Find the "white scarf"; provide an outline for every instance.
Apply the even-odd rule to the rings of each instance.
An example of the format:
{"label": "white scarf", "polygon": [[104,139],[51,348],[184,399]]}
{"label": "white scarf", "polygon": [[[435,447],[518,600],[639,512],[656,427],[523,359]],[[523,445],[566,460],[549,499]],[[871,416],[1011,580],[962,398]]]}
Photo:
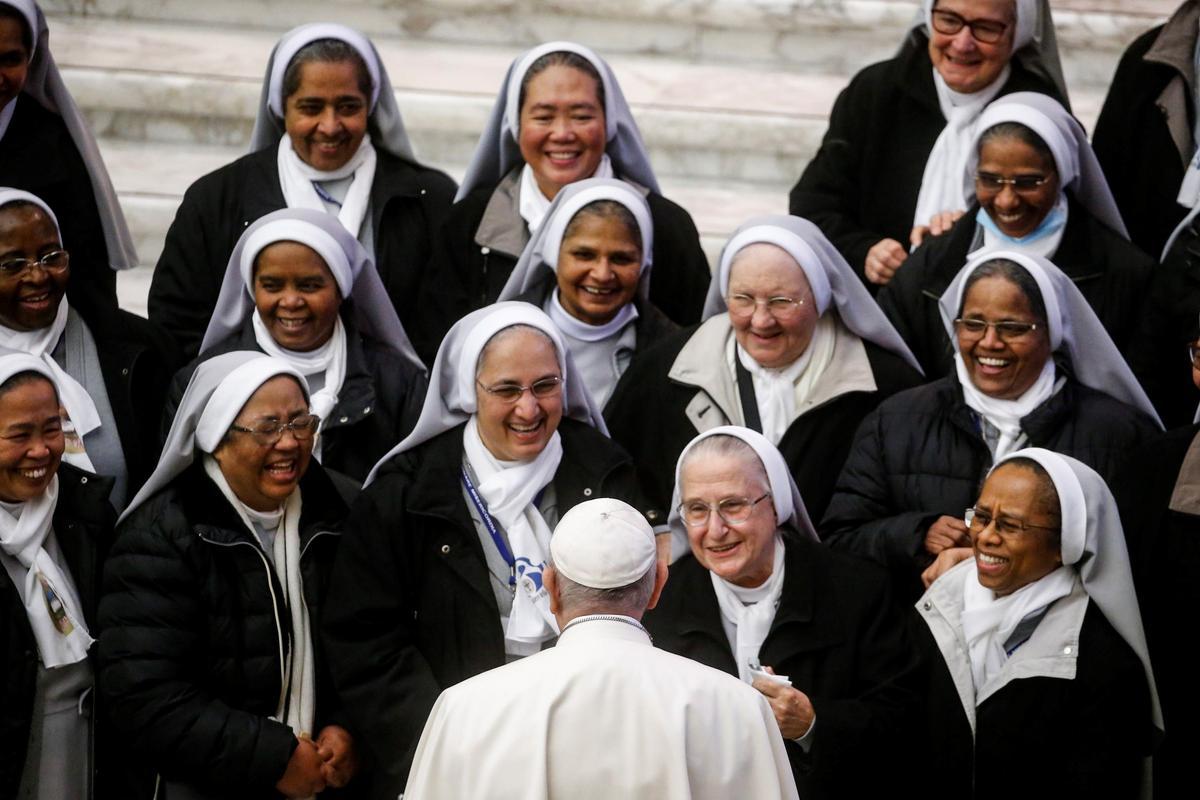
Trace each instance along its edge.
{"label": "white scarf", "polygon": [[64,433],[67,438],[67,447],[62,459],[71,465],[90,472],[96,471],[84,448],[82,437],[101,426],[101,419],[95,404],[85,388],[57,364],[52,355],[67,326],[69,312],[67,298],[61,300],[55,320],[47,327],[31,331],[16,331],[0,324],[0,345],[9,349],[24,352],[42,360],[53,375],[61,401],[67,415],[63,422]]}
{"label": "white scarf", "polygon": [[0,551],[5,569],[21,596],[43,665],[48,669],[84,661],[94,640],[88,633],[78,593],[69,570],[61,569],[45,548],[52,533],[53,516],[58,498],[58,477],[54,476],[44,492],[38,497],[23,504],[23,508],[15,518],[6,508],[0,507]]}
{"label": "white scarf", "polygon": [[[299,527],[302,509],[301,494],[297,487],[283,504],[283,516],[275,535],[271,556],[276,575],[283,590],[290,617],[292,634],[290,648],[286,656],[281,651],[282,688],[287,689],[281,696],[274,719],[289,725],[297,736],[314,734],[316,680],[311,623],[303,592],[303,583],[300,564],[301,554]],[[207,454],[203,458],[205,472],[226,498],[255,540],[259,541],[249,509],[235,494],[212,456]]]}
{"label": "white scarf", "polygon": [[365,134],[358,149],[348,162],[339,169],[326,172],[315,169],[301,160],[294,150],[289,136],[285,134],[280,139],[277,158],[280,185],[288,208],[307,208],[328,213],[326,207],[314,186],[314,182],[340,180],[353,175],[353,179],[337,217],[349,233],[358,237],[370,205],[370,195],[374,179],[377,158],[369,134]]}
{"label": "white scarf", "polygon": [[561,437],[556,431],[538,457],[526,462],[501,462],[490,453],[480,438],[476,418],[473,414],[465,426],[463,439],[465,456],[478,481],[476,489],[486,505],[487,512],[507,533],[509,546],[516,563],[516,583],[511,612],[505,624],[506,652],[525,655],[537,652],[542,643],[558,635],[557,623],[549,608],[548,595],[541,582],[552,532],[533,503],[535,497],[554,477],[562,457]]}
{"label": "white scarf", "polygon": [[797,410],[812,393],[821,377],[831,362],[836,340],[835,324],[832,315],[825,315],[818,320],[812,339],[802,355],[786,367],[774,369],[761,366],[739,346],[735,344],[736,356],[751,376],[764,436],[776,447],[798,415]]}
{"label": "white scarf", "polygon": [[964,604],[961,620],[970,658],[975,690],[977,696],[990,679],[1000,671],[1008,657],[1004,646],[1022,620],[1040,613],[1057,600],[1071,594],[1080,577],[1072,566],[1061,566],[1054,571],[1006,596],[999,597],[979,583],[977,571],[971,570],[964,583]]}
{"label": "white scarf", "polygon": [[1048,357],[1037,381],[1016,400],[999,399],[986,395],[975,386],[968,373],[961,353],[955,353],[954,359],[958,379],[961,385],[966,405],[978,413],[1000,431],[1000,437],[992,460],[997,461],[1020,448],[1025,435],[1021,428],[1021,420],[1057,392],[1055,363]]}
{"label": "white scarf", "polygon": [[[531,235],[537,231],[549,210],[553,200],[545,196],[537,184],[532,168],[526,163],[522,170],[518,198],[518,210],[521,217],[525,220],[528,230]],[[599,164],[591,177],[598,178],[613,178],[613,171],[610,157],[606,153],[601,156]]]}
{"label": "white scarf", "polygon": [[934,144],[926,163],[913,220],[913,227],[927,226],[934,215],[943,211],[965,210],[967,194],[966,169],[974,141],[976,123],[987,104],[995,98],[1009,78],[1011,68],[1008,64],[990,85],[975,93],[965,94],[952,90],[934,67],[933,78],[940,108],[947,122]]}
{"label": "white scarf", "polygon": [[545,310],[550,318],[559,329],[569,337],[586,342],[602,341],[618,334],[629,324],[637,320],[639,315],[634,303],[628,303],[619,310],[612,320],[602,325],[591,325],[573,316],[562,306],[559,291],[555,288],[550,302],[546,304]]}
{"label": "white scarf", "polygon": [[710,571],[710,577],[722,615],[736,630],[736,641],[733,647],[739,678],[748,684],[752,682],[751,668],[758,668],[761,647],[770,631],[778,606],[784,581],[784,543],[777,532],[774,539],[774,560],[771,575],[761,586],[747,589],[728,582]]}
{"label": "white scarf", "polygon": [[[311,412],[321,418],[321,428],[325,427],[336,404],[345,378],[347,351],[345,328],[340,317],[336,320],[332,335],[326,343],[312,351],[306,352],[294,351],[280,347],[271,336],[257,310],[252,314],[252,323],[257,343],[267,355],[282,359],[306,377],[324,374],[324,384],[320,390],[312,393],[310,400]],[[314,446],[314,456],[320,459],[320,440]]]}

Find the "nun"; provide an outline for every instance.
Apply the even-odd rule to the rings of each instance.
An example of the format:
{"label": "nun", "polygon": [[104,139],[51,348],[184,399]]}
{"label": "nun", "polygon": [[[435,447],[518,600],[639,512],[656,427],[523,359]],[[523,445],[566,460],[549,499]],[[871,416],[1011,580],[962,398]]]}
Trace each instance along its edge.
{"label": "nun", "polygon": [[680,329],[648,297],[654,234],[652,217],[644,195],[623,181],[593,177],[567,185],[555,198],[542,225],[530,241],[500,295],[500,300],[521,300],[541,307],[556,325],[596,405],[603,409],[635,355]]}
{"label": "nun", "polygon": [[595,52],[579,44],[560,41],[541,44],[513,60],[436,247],[428,294],[444,329],[468,311],[496,301],[521,253],[544,221],[553,200],[564,186],[589,177],[622,179],[645,196],[656,231],[652,259],[658,266],[649,298],[675,322],[688,325],[698,320],[710,271],[694,223],[686,210],[663,197],[640,133],[614,72]]}
{"label": "nun", "polygon": [[1154,259],[1129,241],[1124,223],[1082,127],[1060,103],[1045,94],[1024,92],[1009,94],[993,102],[980,117],[965,172],[972,185],[970,210],[942,235],[931,236],[915,250],[895,278],[878,293],[877,300],[916,355],[928,376],[945,374],[953,365],[953,346],[944,332],[936,302],[970,255],[987,250],[1008,250],[1046,257],[1074,281],[1119,349],[1126,352],[1142,314],[1142,301],[1153,272]]}
{"label": "nun", "polygon": [[651,502],[665,506],[672,494],[674,461],[696,434],[726,424],[742,425],[760,432],[782,452],[814,516],[822,514],[859,422],[884,398],[922,382],[914,358],[845,261],[813,223],[794,217],[774,215],[754,218],[741,225],[726,245],[705,306],[705,321],[657,344],[632,364],[607,407],[607,418],[614,438],[631,453]]}
{"label": "nun", "polygon": [[268,214],[249,227],[234,248],[214,313],[202,342],[200,359],[177,373],[167,405],[166,428],[170,423],[197,363],[225,352],[257,350],[288,362],[305,376],[310,388],[312,410],[322,421],[313,455],[325,466],[361,484],[372,466],[410,431],[419,414],[427,386],[426,376],[366,251],[332,216],[315,210],[287,208]]}
{"label": "nun", "polygon": [[[920,670],[901,615],[891,602],[886,576],[877,567],[822,547],[782,454],[763,435],[743,427],[723,426],[706,431],[687,444],[676,465],[670,524],[672,537],[683,542],[688,554],[671,566],[671,577],[657,605],[642,620],[659,647],[739,677],[768,698],[787,749],[799,793],[807,798],[914,796],[918,786],[911,723],[917,715]],[[869,753],[870,769],[863,769],[862,753]]]}
{"label": "nun", "polygon": [[112,482],[63,463],[65,441],[54,374],[42,360],[24,353],[6,353],[0,356],[0,563],[5,569],[0,581],[0,640],[4,645],[0,668],[0,797],[45,800],[118,796],[111,782],[97,782],[97,775],[109,776],[114,764],[105,758],[116,738],[106,735],[108,720],[94,712],[94,642],[101,567],[111,542],[116,515],[107,498]]}
{"label": "nun", "polygon": [[1077,460],[1039,447],[1012,451],[990,471],[976,501],[964,511],[970,538],[966,547],[943,555],[938,576],[916,605],[924,625],[917,625],[918,645],[929,655],[930,669],[926,708],[931,751],[940,754],[937,780],[925,782],[923,796],[938,798],[1011,798],[1016,784],[1024,797],[1149,797],[1148,756],[1163,724],[1124,535],[1113,496],[1099,473]]}
{"label": "nun", "polygon": [[320,23],[300,26],[283,35],[269,57],[249,154],[197,180],[187,191],[168,233],[151,285],[148,302],[150,318],[166,328],[189,358],[196,356],[220,290],[229,257],[246,227],[263,215],[282,208],[309,208],[335,216],[368,252],[401,319],[410,320],[418,302],[417,281],[429,257],[433,232],[440,226],[455,190],[451,178],[416,161],[387,73],[375,47],[362,33],[338,24]]}
{"label": "nun", "polygon": [[551,532],[565,511],[592,497],[612,497],[641,507],[633,466],[625,452],[612,442],[557,329],[544,312],[524,302],[502,302],[470,314],[451,329],[438,354],[422,414],[413,432],[377,465],[352,511],[331,583],[323,629],[336,683],[355,729],[377,764],[372,796],[393,798],[402,792],[421,731],[440,691],[467,678],[552,646],[559,632],[542,581]]}
{"label": "nun", "polygon": [[90,291],[89,286],[77,293],[72,279],[73,255],[65,249],[57,216],[42,199],[23,191],[0,187],[0,347],[27,353],[42,360],[54,376],[64,408],[65,460],[73,466],[112,478],[110,500],[120,510],[151,470],[158,439],[157,423],[171,372],[178,364],[174,350],[156,325],[127,312],[85,301],[77,306],[73,299]]}
{"label": "nun", "polygon": [[340,711],[326,672],[326,655],[316,631],[347,508],[322,468],[310,458],[319,419],[310,412],[308,388],[301,373],[285,361],[258,353],[234,352],[214,357],[195,368],[156,470],[120,518],[118,541],[105,568],[100,613],[101,689],[112,711],[112,720],[169,797],[243,799],[269,797],[308,798],[328,787],[343,787],[354,775],[358,762],[354,739],[337,721]]}
{"label": "nun", "polygon": [[118,306],[115,271],[138,266],[138,259],[126,221],[89,124],[69,92],[50,51],[48,26],[43,12],[34,0],[0,0],[0,143],[0,186],[14,187],[41,196],[63,222],[63,245],[76,254],[73,266],[81,297],[110,311]]}
{"label": "nun", "polygon": [[921,573],[942,550],[968,544],[968,532],[960,512],[977,497],[981,478],[993,464],[1025,446],[1040,447],[1076,458],[1110,480],[1136,445],[1162,427],[1149,401],[1084,297],[1068,276],[1043,257],[1010,251],[983,251],[964,265],[941,298],[940,307],[946,334],[956,342],[955,371],[933,382],[898,394],[881,404],[860,426],[820,527],[829,546],[873,559],[891,569],[898,595],[907,602],[919,595]]}
{"label": "nun", "polygon": [[858,274],[872,286],[887,284],[907,258],[914,228],[930,225],[934,216],[960,214],[966,209],[962,177],[979,115],[995,97],[1020,91],[1041,92],[1069,105],[1048,0],[923,0],[922,13],[894,58],[862,69],[836,100],[822,145],[789,195],[790,213],[811,219],[825,232]]}

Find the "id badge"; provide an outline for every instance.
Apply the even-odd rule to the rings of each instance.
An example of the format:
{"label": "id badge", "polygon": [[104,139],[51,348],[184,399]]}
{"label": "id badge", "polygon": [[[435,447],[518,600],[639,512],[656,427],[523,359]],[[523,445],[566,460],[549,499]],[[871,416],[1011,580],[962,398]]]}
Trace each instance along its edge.
{"label": "id badge", "polygon": [[36,573],[36,577],[42,589],[45,602],[54,627],[64,636],[69,636],[75,629],[69,617],[61,598],[45,576],[40,571]]}

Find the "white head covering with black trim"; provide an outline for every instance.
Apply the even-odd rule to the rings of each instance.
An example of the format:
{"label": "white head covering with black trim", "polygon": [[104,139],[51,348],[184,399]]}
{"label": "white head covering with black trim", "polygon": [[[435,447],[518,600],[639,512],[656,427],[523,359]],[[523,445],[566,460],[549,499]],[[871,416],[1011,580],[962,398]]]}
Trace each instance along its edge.
{"label": "white head covering with black trim", "polygon": [[556,41],[537,46],[514,60],[507,71],[498,96],[455,199],[460,200],[476,188],[494,186],[515,167],[523,163],[518,142],[521,85],[528,70],[542,56],[556,52],[574,53],[584,58],[594,66],[601,78],[604,94],[606,134],[606,151],[618,176],[635,182],[656,193],[660,193],[658,182],[651,166],[645,144],[615,75],[605,61],[589,48],[572,42]]}
{"label": "white head covering with black trim", "polygon": [[[86,167],[104,235],[109,264],[113,270],[129,269],[138,265],[138,259],[131,235],[115,191],[90,126],[64,83],[50,50],[48,28],[44,14],[33,0],[0,0],[0,4],[8,5],[22,14],[31,32],[33,48],[23,91],[45,108],[61,117]],[[1,139],[5,130],[0,130]]]}

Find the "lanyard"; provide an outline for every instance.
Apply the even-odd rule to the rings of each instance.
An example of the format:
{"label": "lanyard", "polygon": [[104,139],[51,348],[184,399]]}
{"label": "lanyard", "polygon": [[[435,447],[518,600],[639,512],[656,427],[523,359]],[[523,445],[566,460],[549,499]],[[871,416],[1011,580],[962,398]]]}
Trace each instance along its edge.
{"label": "lanyard", "polygon": [[483,500],[478,493],[464,465],[461,469],[462,481],[469,495],[500,554],[509,566],[510,571],[509,578],[509,586],[516,586],[515,571],[516,563],[515,559],[497,528]]}
{"label": "lanyard", "polygon": [[334,198],[318,181],[311,181],[313,188],[321,200],[336,205],[340,210],[343,206],[343,203]]}

